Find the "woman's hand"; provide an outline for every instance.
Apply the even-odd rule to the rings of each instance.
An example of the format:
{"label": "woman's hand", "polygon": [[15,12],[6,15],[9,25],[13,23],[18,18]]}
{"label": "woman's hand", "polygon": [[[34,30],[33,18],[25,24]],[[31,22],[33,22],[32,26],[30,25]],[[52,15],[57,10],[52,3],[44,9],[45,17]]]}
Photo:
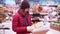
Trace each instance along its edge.
{"label": "woman's hand", "polygon": [[30,32],[34,29],[30,26],[27,26],[27,31],[31,31]]}

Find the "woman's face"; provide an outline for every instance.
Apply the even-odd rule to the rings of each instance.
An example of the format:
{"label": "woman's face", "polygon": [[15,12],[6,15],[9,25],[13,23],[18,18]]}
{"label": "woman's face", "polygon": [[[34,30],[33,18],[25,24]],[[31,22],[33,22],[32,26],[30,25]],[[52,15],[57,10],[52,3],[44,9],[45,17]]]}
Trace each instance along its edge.
{"label": "woman's face", "polygon": [[27,8],[24,10],[23,8],[22,13],[24,16],[29,10],[29,8]]}
{"label": "woman's face", "polygon": [[25,9],[25,13],[26,13],[30,10],[29,9],[30,8]]}

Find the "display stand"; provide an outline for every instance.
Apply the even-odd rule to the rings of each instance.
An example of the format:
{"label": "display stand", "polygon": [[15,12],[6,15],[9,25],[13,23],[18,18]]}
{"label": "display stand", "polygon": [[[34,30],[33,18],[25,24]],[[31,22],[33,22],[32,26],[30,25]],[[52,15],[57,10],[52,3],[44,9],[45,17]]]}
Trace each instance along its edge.
{"label": "display stand", "polygon": [[[35,23],[42,21],[42,19],[41,21],[38,17],[42,16],[38,13],[34,13],[36,14],[33,14],[32,22]],[[32,34],[45,34],[49,31],[47,30],[39,30],[41,31],[32,32]]]}

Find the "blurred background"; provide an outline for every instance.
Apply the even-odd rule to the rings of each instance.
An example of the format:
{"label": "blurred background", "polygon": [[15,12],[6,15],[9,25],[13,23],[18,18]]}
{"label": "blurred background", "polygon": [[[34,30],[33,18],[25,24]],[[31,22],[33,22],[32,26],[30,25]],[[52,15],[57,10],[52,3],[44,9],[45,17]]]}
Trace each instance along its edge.
{"label": "blurred background", "polygon": [[[40,33],[44,34],[60,34],[60,0],[28,0],[29,4],[30,4],[30,8],[29,13],[31,15],[31,19],[34,25],[36,22],[36,25],[39,21],[40,24],[38,25],[41,25],[42,28],[42,24],[45,25],[46,25],[46,26],[45,30],[46,30],[46,28],[50,30],[49,31],[44,33],[43,33],[44,31],[39,31],[39,33],[38,33],[34,32],[35,33],[31,32],[34,34],[40,34]],[[20,7],[20,5],[23,0],[0,0],[0,34],[16,34],[16,32],[13,32],[12,29],[12,19],[15,14],[16,14]],[[40,28],[37,28],[38,26],[37,24],[37,27],[35,27],[38,29],[34,30],[34,31],[38,31],[39,29]],[[43,28],[41,29],[39,30],[43,30]],[[42,22],[44,23],[41,23]]]}

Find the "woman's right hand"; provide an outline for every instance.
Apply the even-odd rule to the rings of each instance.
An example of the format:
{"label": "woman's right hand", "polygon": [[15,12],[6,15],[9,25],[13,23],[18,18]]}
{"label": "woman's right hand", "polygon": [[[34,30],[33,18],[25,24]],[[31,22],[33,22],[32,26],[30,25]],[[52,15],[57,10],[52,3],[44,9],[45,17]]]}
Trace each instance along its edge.
{"label": "woman's right hand", "polygon": [[27,26],[27,31],[31,31],[30,32],[34,29],[30,26]]}

